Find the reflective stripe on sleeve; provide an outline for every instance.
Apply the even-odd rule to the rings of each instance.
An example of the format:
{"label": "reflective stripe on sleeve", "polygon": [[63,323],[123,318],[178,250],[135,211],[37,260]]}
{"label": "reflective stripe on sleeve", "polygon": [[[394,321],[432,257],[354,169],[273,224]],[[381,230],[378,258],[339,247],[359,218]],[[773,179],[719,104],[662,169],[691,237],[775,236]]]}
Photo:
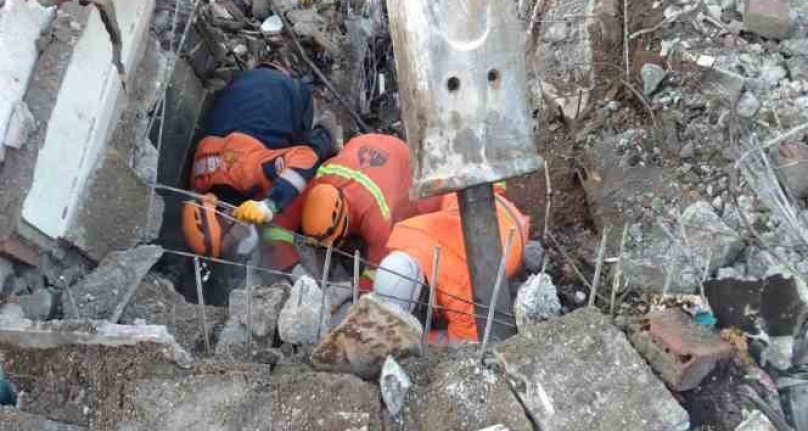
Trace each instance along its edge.
{"label": "reflective stripe on sleeve", "polygon": [[273,241],[284,242],[294,244],[294,236],[292,232],[286,229],[276,226],[271,226],[263,230],[262,235],[263,240],[268,242]]}
{"label": "reflective stripe on sleeve", "polygon": [[343,166],[332,164],[323,165],[319,168],[317,176],[318,178],[325,175],[334,175],[355,181],[367,190],[374,198],[383,217],[388,220],[390,219],[390,210],[388,206],[384,195],[378,185],[363,173]]}
{"label": "reflective stripe on sleeve", "polygon": [[287,167],[278,177],[287,181],[295,187],[298,192],[302,192],[306,186],[306,180],[296,171]]}

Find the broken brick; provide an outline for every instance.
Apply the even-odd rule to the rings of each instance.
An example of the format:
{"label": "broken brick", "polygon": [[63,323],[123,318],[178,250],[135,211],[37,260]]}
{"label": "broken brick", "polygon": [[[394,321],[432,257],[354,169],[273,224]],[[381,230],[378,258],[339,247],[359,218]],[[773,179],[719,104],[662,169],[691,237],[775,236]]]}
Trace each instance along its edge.
{"label": "broken brick", "polygon": [[744,30],[752,32],[764,37],[778,39],[785,38],[789,32],[789,4],[788,0],[747,0],[745,4],[744,25]]}
{"label": "broken brick", "polygon": [[638,319],[632,326],[631,340],[635,347],[646,359],[663,380],[675,390],[682,391],[696,388],[719,362],[730,357],[732,353],[732,347],[711,330],[693,322],[689,316],[679,309],[671,309],[652,312]]}
{"label": "broken brick", "polygon": [[31,266],[37,266],[39,262],[39,257],[38,250],[33,246],[15,234],[13,234],[8,238],[0,241],[0,255],[6,255]]}

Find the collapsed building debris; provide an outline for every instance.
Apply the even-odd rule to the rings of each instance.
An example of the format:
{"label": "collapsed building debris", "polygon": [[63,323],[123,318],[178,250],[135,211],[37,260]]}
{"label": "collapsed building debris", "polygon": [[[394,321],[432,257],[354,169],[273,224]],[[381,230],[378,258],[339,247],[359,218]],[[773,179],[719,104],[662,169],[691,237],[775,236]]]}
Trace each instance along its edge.
{"label": "collapsed building debris", "polygon": [[289,296],[280,312],[277,324],[280,338],[284,341],[293,344],[317,344],[320,335],[327,332],[327,319],[323,319],[323,305],[329,310],[330,306],[327,301],[322,305],[324,294],[315,280],[305,275],[297,280],[290,291]]}
{"label": "collapsed building debris", "polygon": [[646,358],[654,369],[667,384],[677,391],[685,391],[697,387],[706,376],[712,372],[719,362],[728,360],[732,353],[732,346],[711,330],[692,321],[690,316],[678,309],[670,309],[651,313],[638,319],[630,337],[633,344],[640,354]]}
{"label": "collapsed building debris", "polygon": [[[143,281],[124,310],[120,320],[120,324],[133,325],[141,323],[146,323],[165,326],[167,330],[183,348],[195,354],[203,354],[206,334],[200,324],[200,306],[189,302],[181,295],[174,290],[174,286],[170,281],[160,278]],[[227,311],[220,307],[205,306],[205,317],[207,321],[207,326],[215,332],[224,325],[227,318]],[[221,333],[219,339],[224,337]]]}
{"label": "collapsed building debris", "polygon": [[479,363],[476,349],[466,347],[453,352],[434,352],[427,358],[411,358],[402,360],[401,365],[404,370],[412,379],[412,386],[406,402],[399,414],[391,420],[391,428],[397,430],[419,429],[426,430],[481,429],[500,424],[511,430],[530,430],[532,426],[516,396],[509,388],[510,383],[506,375],[495,369],[489,369]]}
{"label": "collapsed building debris", "polygon": [[687,412],[681,407],[633,348],[624,334],[611,324],[606,316],[591,308],[582,308],[557,319],[534,325],[496,348],[496,355],[531,418],[542,429],[588,430],[594,428],[636,430],[687,430],[690,426]]}
{"label": "collapsed building debris", "polygon": [[342,323],[324,337],[313,351],[311,359],[315,368],[333,371],[351,372],[363,378],[370,379],[377,377],[381,371],[384,362],[389,355],[402,358],[420,353],[423,330],[415,318],[397,307],[381,300],[371,293],[364,296],[352,306]]}
{"label": "collapsed building debris", "polygon": [[62,301],[62,308],[65,316],[75,319],[108,320],[116,324],[146,274],[162,255],[163,251],[160,246],[141,246],[124,252],[114,252],[107,255],[97,268],[80,281],[65,290]]}

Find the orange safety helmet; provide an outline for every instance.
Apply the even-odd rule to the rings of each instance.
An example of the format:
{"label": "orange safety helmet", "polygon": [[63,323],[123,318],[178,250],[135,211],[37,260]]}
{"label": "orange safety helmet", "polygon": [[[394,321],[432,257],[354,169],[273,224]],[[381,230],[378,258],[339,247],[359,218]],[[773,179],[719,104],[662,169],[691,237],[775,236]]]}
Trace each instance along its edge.
{"label": "orange safety helmet", "polygon": [[302,222],[302,229],[305,234],[315,238],[328,246],[345,236],[349,225],[348,215],[349,211],[348,205],[339,189],[329,184],[317,184],[311,188],[307,194],[303,209]]}
{"label": "orange safety helmet", "polygon": [[222,227],[216,212],[218,198],[214,195],[209,193],[198,199],[190,200],[183,203],[181,212],[182,228],[187,245],[196,254],[212,257],[220,257],[222,249]]}

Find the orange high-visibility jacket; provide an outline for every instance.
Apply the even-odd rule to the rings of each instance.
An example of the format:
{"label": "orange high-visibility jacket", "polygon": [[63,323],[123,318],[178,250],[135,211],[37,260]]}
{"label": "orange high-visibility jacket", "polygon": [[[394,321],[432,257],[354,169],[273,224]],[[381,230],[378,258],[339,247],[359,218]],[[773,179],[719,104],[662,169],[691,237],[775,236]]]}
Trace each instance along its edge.
{"label": "orange high-visibility jacket", "polygon": [[[447,332],[451,341],[468,340],[478,341],[478,335],[474,315],[472,286],[468,269],[459,209],[456,194],[444,195],[440,211],[411,218],[396,224],[387,244],[387,248],[392,251],[397,250],[409,254],[418,262],[423,273],[431,284],[433,246],[441,247],[441,257],[437,282],[436,303],[441,308],[436,315],[448,322]],[[521,266],[524,248],[529,236],[530,221],[512,203],[497,193],[496,198],[497,216],[503,250],[511,228],[517,229],[506,262],[506,276],[513,277]]]}
{"label": "orange high-visibility jacket", "polygon": [[194,191],[201,193],[212,191],[216,192],[216,187],[227,187],[241,195],[241,199],[270,200],[274,203],[277,211],[282,210],[292,202],[304,189],[308,180],[313,177],[318,163],[318,156],[309,146],[294,146],[278,149],[269,149],[254,137],[238,132],[234,132],[225,137],[208,136],[200,142],[195,152],[191,175],[191,186]]}
{"label": "orange high-visibility jacket", "polygon": [[[377,264],[386,254],[386,244],[394,223],[417,214],[438,210],[441,202],[440,198],[411,201],[409,194],[411,175],[409,160],[409,149],[405,142],[393,136],[377,134],[366,134],[351,139],[338,155],[325,162],[318,170],[316,178],[312,181],[312,185],[323,183],[330,184],[340,189],[348,204],[349,220],[348,235],[356,235],[362,238],[367,248],[363,257]],[[362,289],[366,291],[372,287],[373,271],[367,270],[363,274]]]}

